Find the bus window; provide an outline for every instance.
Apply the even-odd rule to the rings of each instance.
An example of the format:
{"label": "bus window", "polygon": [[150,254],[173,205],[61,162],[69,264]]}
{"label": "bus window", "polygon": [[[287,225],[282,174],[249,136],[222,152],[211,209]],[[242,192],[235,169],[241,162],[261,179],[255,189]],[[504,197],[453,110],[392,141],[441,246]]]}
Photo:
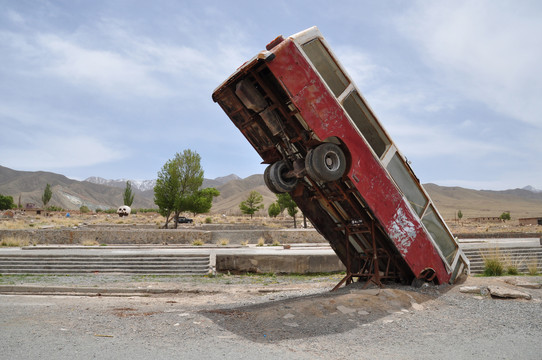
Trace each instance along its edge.
{"label": "bus window", "polygon": [[421,217],[428,201],[426,197],[409,171],[406,167],[398,152],[393,157],[388,165],[387,169],[390,174],[409,202],[416,213]]}
{"label": "bus window", "polygon": [[431,235],[433,239],[446,259],[449,265],[451,265],[453,260],[456,253],[457,247],[454,240],[448,231],[446,231],[445,226],[433,207],[432,204],[428,209],[422,220],[423,224]]}
{"label": "bus window", "polygon": [[353,91],[347,96],[343,102],[343,107],[379,158],[382,156],[390,142],[378,126],[374,118],[362,100],[357,91]]}
{"label": "bus window", "polygon": [[336,98],[343,93],[349,84],[348,80],[324,46],[318,38],[302,45],[302,49],[313,64],[320,75],[332,91]]}

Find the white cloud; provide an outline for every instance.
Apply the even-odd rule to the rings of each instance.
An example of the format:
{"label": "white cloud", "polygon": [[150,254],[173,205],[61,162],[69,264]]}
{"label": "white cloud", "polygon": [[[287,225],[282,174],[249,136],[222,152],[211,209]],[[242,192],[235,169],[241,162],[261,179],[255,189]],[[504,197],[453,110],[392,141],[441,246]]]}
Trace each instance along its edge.
{"label": "white cloud", "polygon": [[399,31],[412,41],[428,64],[433,67],[444,83],[460,91],[467,97],[482,102],[496,111],[521,121],[540,126],[542,114],[542,72],[539,65],[542,60],[542,48],[539,44],[539,39],[542,32],[542,8],[539,3],[533,2],[522,3],[484,0],[480,1],[417,2],[414,7],[397,21]]}
{"label": "white cloud", "polygon": [[130,155],[123,147],[116,148],[110,145],[104,144],[101,140],[88,136],[82,135],[70,137],[54,135],[47,135],[42,137],[35,137],[31,139],[24,139],[24,144],[18,147],[11,147],[2,149],[2,165],[18,169],[40,170],[68,168],[89,166],[121,159]]}
{"label": "white cloud", "polygon": [[121,55],[110,51],[87,49],[79,45],[62,39],[55,35],[38,35],[38,42],[50,55],[50,63],[45,67],[46,71],[82,87],[89,86],[109,94],[126,95],[126,94],[141,95],[152,97],[169,95],[168,89],[152,77],[147,68],[143,65]]}
{"label": "white cloud", "polygon": [[6,13],[8,19],[12,22],[18,25],[22,25],[25,24],[25,20],[24,19],[19,13],[15,11],[10,9]]}
{"label": "white cloud", "polygon": [[468,161],[473,161],[484,157],[490,155],[495,157],[504,154],[510,155],[511,154],[521,155],[521,152],[511,149],[505,145],[496,144],[462,136],[446,126],[442,126],[437,123],[431,125],[419,126],[413,126],[407,123],[394,121],[388,125],[388,130],[400,149],[405,155],[420,158],[431,158],[436,159],[448,156],[457,156],[460,154],[468,154]]}
{"label": "white cloud", "polygon": [[342,45],[335,48],[334,51],[336,53],[337,57],[352,79],[355,81],[356,85],[362,89],[369,87],[375,82],[380,80],[384,76],[388,75],[391,71],[373,62],[369,55],[356,48]]}

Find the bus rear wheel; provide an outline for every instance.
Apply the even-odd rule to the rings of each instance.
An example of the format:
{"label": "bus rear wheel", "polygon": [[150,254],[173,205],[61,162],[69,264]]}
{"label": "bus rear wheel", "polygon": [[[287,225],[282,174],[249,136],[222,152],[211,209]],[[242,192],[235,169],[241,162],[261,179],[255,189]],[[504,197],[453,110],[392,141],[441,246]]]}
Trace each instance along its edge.
{"label": "bus rear wheel", "polygon": [[305,159],[305,166],[307,174],[314,180],[318,181],[327,182],[339,180],[344,175],[346,168],[346,158],[344,153],[338,145],[331,143],[324,143],[309,151]]}
{"label": "bus rear wheel", "polygon": [[290,171],[287,161],[282,160],[268,166],[264,173],[264,180],[267,186],[272,192],[277,194],[289,192],[295,189],[298,183],[298,179],[294,177],[287,177],[284,175]]}

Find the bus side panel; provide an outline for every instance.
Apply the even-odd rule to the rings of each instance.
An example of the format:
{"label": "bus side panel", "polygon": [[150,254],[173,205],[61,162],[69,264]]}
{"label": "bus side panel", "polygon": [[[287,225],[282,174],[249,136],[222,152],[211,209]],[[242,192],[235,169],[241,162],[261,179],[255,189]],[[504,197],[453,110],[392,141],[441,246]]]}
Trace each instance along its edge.
{"label": "bus side panel", "polygon": [[352,157],[352,164],[348,176],[372,211],[416,276],[420,275],[426,268],[432,268],[436,273],[439,284],[448,282],[451,275],[446,269],[445,265],[422,226],[419,219],[414,215],[404,198],[363,139],[352,125],[335,99],[292,41],[287,39],[271,50],[277,56],[267,65],[290,95],[294,104],[311,129],[322,140],[332,137],[339,137],[348,148]]}

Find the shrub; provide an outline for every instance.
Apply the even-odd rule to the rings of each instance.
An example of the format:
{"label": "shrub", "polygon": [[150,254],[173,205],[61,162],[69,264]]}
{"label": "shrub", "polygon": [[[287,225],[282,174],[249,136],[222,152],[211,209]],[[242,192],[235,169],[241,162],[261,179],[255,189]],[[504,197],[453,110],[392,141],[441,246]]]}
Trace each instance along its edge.
{"label": "shrub", "polygon": [[532,258],[527,264],[527,268],[529,276],[530,275],[537,275],[538,273],[538,259],[536,258]]}
{"label": "shrub", "polygon": [[90,212],[90,210],[87,206],[83,205],[84,206],[81,206],[79,210],[80,210],[81,213],[86,213]]}
{"label": "shrub", "polygon": [[504,263],[504,267],[508,275],[518,275],[519,273],[519,267],[520,269],[522,262],[523,264],[523,259],[516,257],[515,258],[510,255],[508,255],[503,257]]}
{"label": "shrub", "polygon": [[201,239],[197,239],[193,241],[192,244],[194,246],[200,246],[204,245],[204,241],[200,240]]}
{"label": "shrub", "polygon": [[205,223],[207,224],[211,224],[212,222],[212,218],[210,217],[206,217],[205,219]]}
{"label": "shrub", "polygon": [[261,237],[258,239],[257,246],[264,246],[265,242],[265,239],[262,237]]}
{"label": "shrub", "polygon": [[273,246],[280,246],[281,244],[278,240],[274,239],[276,240],[273,240],[272,245]]}
{"label": "shrub", "polygon": [[484,260],[484,275],[487,276],[500,276],[502,275],[504,271],[504,266],[503,268],[502,262],[497,259],[486,259],[488,260]]}
{"label": "shrub", "polygon": [[229,244],[230,242],[230,240],[228,239],[220,239],[219,242],[220,245],[225,246]]}
{"label": "shrub", "polygon": [[484,252],[480,252],[484,262],[484,276],[501,276],[504,272],[503,257],[502,257],[498,248],[492,250],[487,250]]}
{"label": "shrub", "polygon": [[46,207],[46,211],[50,211],[52,212],[56,211],[60,212],[65,210],[64,209],[58,206],[53,205],[49,205],[51,206]]}

